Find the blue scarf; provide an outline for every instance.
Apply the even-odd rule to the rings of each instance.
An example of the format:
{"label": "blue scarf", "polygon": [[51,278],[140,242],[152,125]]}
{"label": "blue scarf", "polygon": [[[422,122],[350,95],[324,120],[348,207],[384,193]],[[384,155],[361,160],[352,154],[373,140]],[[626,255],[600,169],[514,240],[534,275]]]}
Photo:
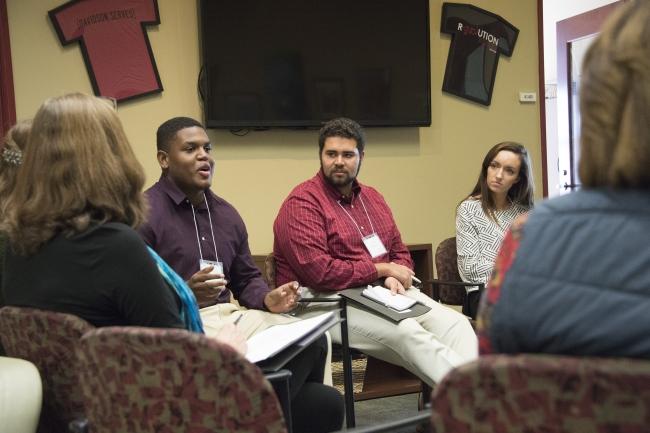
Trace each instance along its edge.
{"label": "blue scarf", "polygon": [[198,305],[195,297],[192,291],[184,280],[150,247],[146,246],[157,265],[162,276],[169,285],[174,288],[181,301],[181,307],[180,316],[188,330],[199,333],[204,333],[202,322],[200,317]]}

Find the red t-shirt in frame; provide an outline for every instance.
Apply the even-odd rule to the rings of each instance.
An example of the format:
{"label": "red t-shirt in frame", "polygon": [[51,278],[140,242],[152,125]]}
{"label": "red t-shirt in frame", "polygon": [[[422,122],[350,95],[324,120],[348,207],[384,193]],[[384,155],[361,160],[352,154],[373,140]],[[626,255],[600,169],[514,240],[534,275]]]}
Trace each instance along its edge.
{"label": "red t-shirt in frame", "polygon": [[160,24],[157,4],[157,0],[113,0],[109,2],[102,0],[73,0],[48,12],[62,44],[66,45],[77,41],[80,43],[85,63],[90,76],[95,94],[114,98],[119,101],[138,96],[162,91],[162,86],[145,29],[145,25]]}

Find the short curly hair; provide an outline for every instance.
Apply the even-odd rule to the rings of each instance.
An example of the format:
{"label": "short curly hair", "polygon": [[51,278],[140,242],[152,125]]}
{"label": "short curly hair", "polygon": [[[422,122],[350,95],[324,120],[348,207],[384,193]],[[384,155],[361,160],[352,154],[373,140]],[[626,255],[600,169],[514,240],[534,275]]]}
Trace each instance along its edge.
{"label": "short curly hair", "polygon": [[355,140],[357,148],[360,154],[364,151],[365,143],[365,133],[362,127],[356,122],[348,118],[340,117],[326,122],[320,130],[319,135],[319,155],[321,154],[325,143],[326,139],[332,137],[341,137]]}
{"label": "short curly hair", "polygon": [[186,117],[174,117],[161,124],[157,130],[156,139],[157,150],[168,151],[171,142],[179,131],[186,128],[195,127],[201,128],[205,130],[205,127],[198,121],[192,118]]}

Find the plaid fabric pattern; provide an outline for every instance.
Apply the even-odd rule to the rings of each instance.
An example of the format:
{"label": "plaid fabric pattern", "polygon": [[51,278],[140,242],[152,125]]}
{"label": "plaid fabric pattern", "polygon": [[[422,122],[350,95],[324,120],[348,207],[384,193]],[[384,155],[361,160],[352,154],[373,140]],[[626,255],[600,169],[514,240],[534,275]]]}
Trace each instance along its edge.
{"label": "plaid fabric pattern", "polygon": [[25,359],[36,365],[43,381],[43,406],[39,428],[39,432],[54,431],[67,431],[67,424],[75,419],[84,417],[83,399],[77,376],[78,369],[74,348],[83,334],[94,328],[91,324],[73,315],[29,308],[7,306],[0,309],[0,338],[8,356]]}
{"label": "plaid fabric pattern", "polygon": [[[362,286],[378,279],[374,263],[394,262],[413,269],[413,264],[409,251],[402,241],[401,236],[389,207],[381,194],[374,188],[354,182],[351,197],[343,197],[338,190],[326,181],[320,170],[317,175],[297,186],[282,203],[274,224],[274,245],[273,252],[276,262],[276,284],[281,285],[294,280],[313,289],[330,291]],[[364,245],[362,238],[374,232],[378,235],[388,253],[373,259]]]}
{"label": "plaid fabric pattern", "polygon": [[584,358],[548,355],[489,355],[459,367],[448,374],[435,389],[432,395],[432,423],[436,432],[465,433],[555,433],[576,432],[609,433],[617,432],[634,433],[647,432],[650,425],[650,362],[641,360],[601,358]]}
{"label": "plaid fabric pattern", "polygon": [[246,360],[231,348],[205,336],[183,330],[128,327],[107,327],[90,332],[82,338],[78,353],[81,366],[81,383],[86,401],[90,430],[94,433],[124,432],[198,433],[236,432],[247,433],[285,433],[286,429],[280,406],[273,390],[258,368]]}

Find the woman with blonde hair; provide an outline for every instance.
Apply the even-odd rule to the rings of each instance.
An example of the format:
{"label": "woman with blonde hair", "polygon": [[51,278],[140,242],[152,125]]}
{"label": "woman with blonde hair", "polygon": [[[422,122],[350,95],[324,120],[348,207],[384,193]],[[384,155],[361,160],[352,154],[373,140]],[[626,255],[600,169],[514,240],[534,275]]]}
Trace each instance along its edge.
{"label": "woman with blonde hair", "polygon": [[[497,254],[505,233],[514,219],[532,208],[534,190],[530,160],[526,148],[520,144],[512,142],[502,142],[492,147],[485,156],[477,182],[470,194],[458,205],[456,213],[456,232],[458,267],[459,273],[464,282],[486,284],[492,271]],[[480,294],[477,286],[469,287],[462,313],[474,318],[477,310]]]}
{"label": "woman with blonde hair", "polygon": [[144,181],[143,171],[132,150],[116,113],[108,103],[98,98],[76,93],[49,99],[44,102],[36,114],[15,180],[15,184],[6,201],[2,229],[8,240],[5,259],[4,292],[6,305],[25,306],[74,314],[97,326],[130,325],[185,328],[180,316],[180,300],[166,284],[135,228],[145,219],[145,203],[141,192]]}
{"label": "woman with blonde hair", "polygon": [[623,3],[606,23],[584,58],[580,94],[581,126],[579,174],[583,188],[577,192],[547,201],[536,207],[524,222],[515,223],[503,243],[479,316],[478,328],[481,353],[544,353],[595,356],[650,358],[650,208],[650,1],[637,0]]}

